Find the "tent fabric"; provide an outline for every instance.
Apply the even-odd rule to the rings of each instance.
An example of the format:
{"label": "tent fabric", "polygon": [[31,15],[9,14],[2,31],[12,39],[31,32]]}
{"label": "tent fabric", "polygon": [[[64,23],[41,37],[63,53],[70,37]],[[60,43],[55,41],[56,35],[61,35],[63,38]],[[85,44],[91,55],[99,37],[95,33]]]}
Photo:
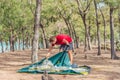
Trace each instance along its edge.
{"label": "tent fabric", "polygon": [[89,73],[91,69],[89,66],[85,66],[84,64],[84,66],[80,66],[75,68],[72,68],[70,62],[69,57],[66,51],[62,51],[64,52],[60,52],[47,59],[45,58],[44,58],[38,62],[30,65],[21,69],[18,70],[18,72],[23,73],[44,73],[42,72],[46,71],[50,74],[81,74],[85,75]]}

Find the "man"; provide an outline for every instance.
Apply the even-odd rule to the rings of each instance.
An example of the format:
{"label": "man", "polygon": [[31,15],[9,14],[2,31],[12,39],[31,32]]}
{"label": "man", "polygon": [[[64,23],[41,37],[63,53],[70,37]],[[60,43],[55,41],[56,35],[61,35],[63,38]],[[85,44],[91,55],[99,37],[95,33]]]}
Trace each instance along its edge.
{"label": "man", "polygon": [[53,48],[53,46],[58,45],[60,45],[60,51],[62,48],[63,51],[67,51],[68,53],[71,65],[73,64],[73,57],[72,52],[73,48],[72,39],[69,35],[64,34],[60,34],[55,36],[50,37],[49,41],[50,43],[49,51],[46,57],[47,57],[51,54],[50,53]]}

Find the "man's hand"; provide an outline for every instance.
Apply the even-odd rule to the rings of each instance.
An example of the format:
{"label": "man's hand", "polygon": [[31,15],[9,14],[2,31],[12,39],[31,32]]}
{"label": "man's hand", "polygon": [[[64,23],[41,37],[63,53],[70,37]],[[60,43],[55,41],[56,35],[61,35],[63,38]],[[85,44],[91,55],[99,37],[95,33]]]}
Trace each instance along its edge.
{"label": "man's hand", "polygon": [[45,58],[49,58],[50,54],[50,52],[48,52]]}

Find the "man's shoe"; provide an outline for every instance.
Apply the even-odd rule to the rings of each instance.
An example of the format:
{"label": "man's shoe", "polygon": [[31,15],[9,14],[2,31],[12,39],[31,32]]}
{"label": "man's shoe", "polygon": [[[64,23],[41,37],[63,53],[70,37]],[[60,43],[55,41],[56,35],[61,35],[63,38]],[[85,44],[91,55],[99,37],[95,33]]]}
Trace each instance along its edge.
{"label": "man's shoe", "polygon": [[74,63],[70,66],[73,68],[78,68],[78,65]]}

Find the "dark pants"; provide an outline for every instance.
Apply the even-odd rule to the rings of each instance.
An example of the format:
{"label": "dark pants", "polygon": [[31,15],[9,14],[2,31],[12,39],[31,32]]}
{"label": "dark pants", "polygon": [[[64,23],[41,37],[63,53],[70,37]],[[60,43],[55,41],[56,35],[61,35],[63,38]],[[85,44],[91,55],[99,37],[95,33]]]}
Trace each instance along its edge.
{"label": "dark pants", "polygon": [[69,45],[69,46],[65,44],[60,46],[60,49],[64,50],[62,51],[66,51],[70,50],[74,51],[73,46],[73,44],[72,41]]}

